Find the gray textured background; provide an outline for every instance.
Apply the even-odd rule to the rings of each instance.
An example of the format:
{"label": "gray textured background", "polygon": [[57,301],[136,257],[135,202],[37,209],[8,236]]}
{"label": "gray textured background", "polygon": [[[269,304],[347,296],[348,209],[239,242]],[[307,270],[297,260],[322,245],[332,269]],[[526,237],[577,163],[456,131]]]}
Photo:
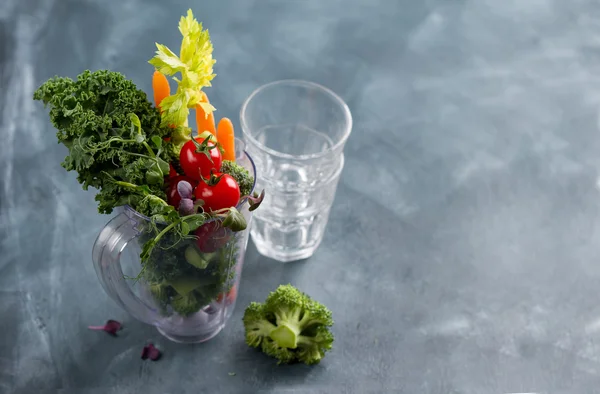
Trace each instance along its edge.
{"label": "gray textured background", "polygon": [[[388,392],[445,394],[540,393],[600,393],[600,194],[600,4],[593,0],[306,0],[302,1],[226,0],[0,0],[0,392],[5,393],[346,393]],[[74,76],[84,69],[110,68],[124,73],[149,93],[154,41],[178,47],[177,20],[190,6],[213,34],[217,77],[208,93],[221,116],[230,116],[238,126],[238,111],[243,99],[260,84],[282,78],[302,78],[325,84],[346,99],[354,115],[355,127],[346,147],[347,161],[324,243],[311,261],[282,265],[261,257],[250,244],[237,310],[226,329],[211,342],[193,347],[167,343],[152,328],[133,321],[102,293],[90,260],[92,241],[108,218],[96,213],[92,192],[82,192],[73,174],[58,166],[66,152],[56,141],[45,111],[30,99],[34,88],[53,74]],[[242,307],[252,300],[261,300],[278,284],[290,281],[332,308],[335,319],[336,346],[319,367],[280,366],[243,344]],[[124,321],[126,328],[118,339],[86,330],[87,324],[99,324],[109,317]],[[140,361],[139,352],[148,338],[164,349],[164,358],[156,363]]]}

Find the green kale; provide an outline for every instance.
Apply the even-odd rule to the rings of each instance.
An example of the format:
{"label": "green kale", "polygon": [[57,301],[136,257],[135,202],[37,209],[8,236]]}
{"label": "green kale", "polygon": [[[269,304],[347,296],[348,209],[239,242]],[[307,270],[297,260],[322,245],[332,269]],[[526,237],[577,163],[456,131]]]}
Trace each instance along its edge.
{"label": "green kale", "polygon": [[[150,216],[163,210],[164,204],[159,201],[166,197],[163,190],[162,177],[165,167],[168,174],[168,164],[159,157],[163,142],[163,137],[169,134],[169,128],[160,126],[160,112],[149,102],[145,93],[137,88],[134,83],[117,72],[102,70],[93,72],[86,70],[74,80],[63,77],[55,77],[48,80],[35,91],[33,97],[50,107],[50,120],[57,130],[58,141],[64,144],[70,151],[61,165],[67,170],[78,171],[78,180],[86,191],[90,186],[99,190],[96,199],[100,213],[111,213],[114,207],[127,204],[140,213]],[[115,182],[119,181],[135,185],[148,185],[145,193]],[[158,199],[146,199],[149,194],[155,195]]]}
{"label": "green kale", "polygon": [[[57,140],[70,150],[61,165],[67,170],[78,172],[78,180],[85,191],[91,186],[98,190],[96,197],[99,212],[109,214],[116,207],[126,205],[149,218],[139,230],[144,230],[139,238],[142,249],[141,256],[142,270],[136,279],[143,278],[163,311],[168,311],[168,306],[182,315],[193,313],[215,300],[224,289],[229,289],[234,283],[237,252],[235,241],[210,256],[202,256],[203,262],[194,261],[195,265],[186,261],[185,250],[196,242],[194,232],[209,218],[222,219],[222,225],[234,232],[246,229],[245,219],[234,207],[209,213],[196,212],[182,217],[173,206],[167,205],[164,181],[169,172],[169,162],[178,168],[180,145],[190,138],[191,130],[182,126],[174,130],[161,125],[161,114],[148,100],[146,95],[120,73],[104,70],[94,72],[85,71],[74,80],[62,77],[51,78],[34,91],[34,98],[49,107],[50,120],[57,130]],[[225,163],[225,168],[239,183],[243,194],[250,193],[254,180],[245,169],[234,163]],[[247,197],[252,210],[257,205],[251,197]]]}

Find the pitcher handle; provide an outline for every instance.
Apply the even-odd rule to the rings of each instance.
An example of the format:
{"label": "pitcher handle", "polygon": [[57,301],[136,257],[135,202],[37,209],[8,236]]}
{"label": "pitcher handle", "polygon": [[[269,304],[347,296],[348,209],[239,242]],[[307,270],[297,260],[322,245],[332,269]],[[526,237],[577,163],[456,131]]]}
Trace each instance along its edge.
{"label": "pitcher handle", "polygon": [[93,246],[92,257],[96,273],[106,293],[125,310],[138,320],[149,324],[153,324],[156,311],[134,294],[123,274],[120,261],[122,252],[130,242],[137,238],[140,234],[136,227],[137,221],[123,211],[107,223],[98,236]]}

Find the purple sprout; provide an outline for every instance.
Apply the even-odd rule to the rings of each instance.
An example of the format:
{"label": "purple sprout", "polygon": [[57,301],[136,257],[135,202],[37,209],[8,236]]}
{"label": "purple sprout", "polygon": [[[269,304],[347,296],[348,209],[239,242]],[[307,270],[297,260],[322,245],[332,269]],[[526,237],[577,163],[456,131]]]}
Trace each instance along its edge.
{"label": "purple sprout", "polygon": [[189,182],[182,180],[177,185],[177,191],[181,198],[178,210],[182,216],[190,215],[195,213],[194,201],[192,199],[193,191],[193,187]]}
{"label": "purple sprout", "polygon": [[192,185],[188,182],[184,180],[181,180],[177,185],[177,191],[181,198],[184,199],[191,199],[192,197],[193,189]]}
{"label": "purple sprout", "polygon": [[182,216],[186,216],[195,213],[194,201],[188,198],[181,198],[178,210]]}
{"label": "purple sprout", "polygon": [[120,322],[113,320],[108,320],[105,325],[101,326],[88,326],[88,329],[93,330],[104,331],[113,336],[117,336],[117,332],[122,329],[122,325]]}
{"label": "purple sprout", "polygon": [[155,361],[159,359],[162,355],[162,354],[152,343],[148,343],[142,350],[141,359],[145,360],[149,358],[150,360]]}

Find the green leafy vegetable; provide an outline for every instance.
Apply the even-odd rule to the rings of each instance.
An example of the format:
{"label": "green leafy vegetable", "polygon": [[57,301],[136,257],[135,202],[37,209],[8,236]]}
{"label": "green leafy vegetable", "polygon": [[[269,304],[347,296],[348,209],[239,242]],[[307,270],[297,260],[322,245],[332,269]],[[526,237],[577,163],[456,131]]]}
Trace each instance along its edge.
{"label": "green leafy vegetable", "polygon": [[243,321],[246,332],[246,341],[249,346],[256,348],[260,347],[263,352],[278,359],[280,363],[302,362],[309,365],[319,363],[327,351],[331,349],[334,338],[328,328],[333,325],[331,313],[325,306],[314,300],[291,285],[282,285],[269,295],[264,303],[252,302],[245,311]]}
{"label": "green leafy vegetable", "polygon": [[179,295],[175,297],[171,300],[171,304],[172,308],[180,314],[186,316],[196,312],[202,307],[206,305],[201,298],[198,298],[196,292],[192,292],[186,295]]}
{"label": "green leafy vegetable", "polygon": [[202,279],[198,278],[191,277],[181,277],[171,281],[169,284],[173,287],[178,294],[185,296],[206,283]]}
{"label": "green leafy vegetable", "polygon": [[201,269],[205,269],[208,265],[209,261],[203,257],[201,253],[192,245],[191,245],[186,248],[185,253],[185,258],[187,262],[197,268]]}
{"label": "green leafy vegetable", "polygon": [[157,49],[156,54],[149,62],[161,73],[170,76],[180,73],[182,79],[176,79],[178,86],[176,93],[162,100],[161,107],[163,111],[162,124],[166,126],[171,125],[178,126],[187,125],[189,110],[198,104],[202,107],[207,115],[214,111],[214,107],[208,103],[202,101],[201,88],[211,86],[211,80],[216,76],[213,72],[213,66],[216,62],[212,56],[213,48],[208,30],[203,30],[202,24],[195,19],[191,10],[188,10],[187,15],[180,20],[179,29],[183,37],[179,56],[162,44],[156,44]]}
{"label": "green leafy vegetable", "polygon": [[238,250],[237,241],[235,237],[228,243],[214,253],[201,253],[195,248],[196,241],[193,236],[181,238],[177,231],[167,230],[157,241],[156,231],[163,231],[166,226],[157,224],[156,229],[151,229],[142,235],[139,242],[145,247],[150,247],[142,275],[151,288],[151,292],[157,302],[165,307],[169,306],[176,312],[184,316],[197,312],[201,308],[209,304],[217,298],[220,293],[227,291],[233,286],[235,279],[235,265],[237,260]]}
{"label": "green leafy vegetable", "polygon": [[[100,213],[111,213],[114,207],[127,204],[140,213],[149,216],[169,210],[164,202],[166,197],[162,185],[162,176],[168,172],[168,164],[160,158],[159,148],[152,148],[146,141],[156,139],[160,140],[169,133],[169,129],[160,126],[160,114],[148,100],[146,95],[120,73],[104,70],[92,72],[87,69],[74,80],[62,77],[51,78],[34,91],[34,99],[41,101],[50,108],[50,120],[57,130],[58,140],[68,148],[70,152],[61,165],[67,170],[78,171],[78,180],[86,191],[90,186],[99,190],[96,199]],[[134,185],[146,185],[143,190]]]}
{"label": "green leafy vegetable", "polygon": [[[149,219],[140,221],[135,229],[141,232],[138,240],[142,249],[140,256],[142,268],[135,280],[143,279],[149,293],[154,299],[163,313],[168,314],[175,312],[185,316],[192,314],[214,301],[225,291],[229,291],[235,283],[235,266],[238,255],[237,237],[233,236],[209,254],[200,252],[197,230],[208,220],[218,221],[231,232],[246,230],[246,219],[235,207],[207,213],[202,210],[203,200],[192,201],[191,189],[184,209],[177,209],[166,202],[167,181],[172,166],[179,174],[183,174],[179,160],[181,147],[191,139],[192,131],[187,125],[188,109],[199,105],[208,116],[214,109],[208,102],[202,102],[202,88],[208,86],[214,77],[213,70],[212,46],[209,35],[189,10],[187,16],[181,18],[179,28],[183,36],[179,57],[163,45],[157,44],[158,52],[150,62],[164,75],[181,74],[176,93],[161,100],[162,113],[150,103],[146,95],[120,73],[106,70],[92,71],[86,70],[74,80],[64,77],[54,77],[42,84],[34,93],[33,98],[44,103],[49,109],[50,120],[57,130],[57,140],[69,149],[62,165],[67,171],[77,171],[77,178],[85,191],[90,187],[97,189],[96,199],[99,212],[109,214],[114,208],[126,205]],[[254,182],[248,171],[234,163],[224,166],[243,188],[251,189]],[[259,197],[245,196],[251,209],[259,205]]]}
{"label": "green leafy vegetable", "polygon": [[246,221],[243,215],[236,209],[236,208],[232,207],[228,209],[228,213],[222,223],[223,227],[231,228],[233,231],[241,231],[246,229],[247,225]]}

